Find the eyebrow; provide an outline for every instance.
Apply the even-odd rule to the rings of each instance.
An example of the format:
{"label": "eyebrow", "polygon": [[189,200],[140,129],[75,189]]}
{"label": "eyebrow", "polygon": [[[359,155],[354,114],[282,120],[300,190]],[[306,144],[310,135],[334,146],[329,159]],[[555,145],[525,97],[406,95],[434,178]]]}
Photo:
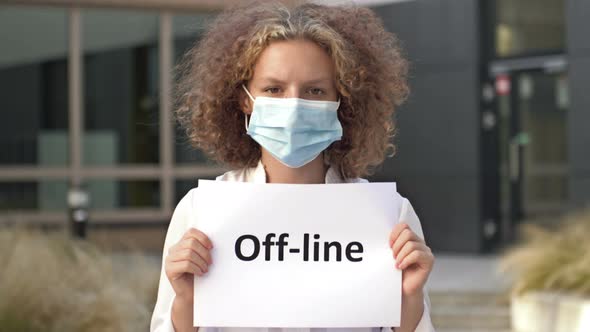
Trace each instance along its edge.
{"label": "eyebrow", "polygon": [[[324,82],[329,82],[332,80],[329,78],[316,78],[318,79],[314,79],[307,81],[303,82],[306,84],[314,84]],[[279,79],[271,77],[263,77],[262,80],[266,82],[275,83],[285,83],[285,82]]]}

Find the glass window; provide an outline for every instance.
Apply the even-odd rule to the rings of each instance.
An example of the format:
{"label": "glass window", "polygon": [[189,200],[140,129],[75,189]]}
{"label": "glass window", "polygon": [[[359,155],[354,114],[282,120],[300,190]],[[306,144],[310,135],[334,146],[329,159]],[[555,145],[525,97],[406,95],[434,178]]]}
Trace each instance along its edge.
{"label": "glass window", "polygon": [[38,181],[14,182],[0,183],[0,210],[30,210],[53,211],[64,211],[67,207],[66,202],[67,180],[57,179],[59,180],[46,180]]}
{"label": "glass window", "polygon": [[0,157],[0,165],[29,164],[37,164],[41,166],[65,166],[68,159],[67,151],[68,117],[67,54],[67,14],[64,9],[9,6],[0,6],[0,40],[2,44],[0,55],[0,110],[3,121],[0,121],[0,139],[2,146]]}
{"label": "glass window", "polygon": [[[91,209],[102,210],[112,210],[128,208],[156,208],[160,206],[160,186],[159,181],[153,180],[136,180],[126,181],[107,179],[87,180],[84,188],[89,194]],[[30,181],[0,183],[0,210],[24,210],[57,211],[67,210],[67,203],[68,181],[59,179],[57,180]]]}
{"label": "glass window", "polygon": [[36,183],[32,182],[11,182],[9,183],[0,183],[0,210],[9,210],[36,209],[37,205],[37,192]]}
{"label": "glass window", "polygon": [[565,0],[494,0],[495,19],[493,28],[495,36],[495,56],[500,57],[513,56],[527,54],[548,53],[563,52],[565,47]]}
{"label": "glass window", "polygon": [[159,163],[159,151],[158,56],[158,14],[154,12],[143,12],[90,9],[82,11],[83,48],[84,56],[84,121],[84,149],[91,153],[84,153],[84,165],[108,165],[130,163]]}
{"label": "glass window", "polygon": [[[183,197],[192,189],[198,187],[198,179],[196,178],[194,179],[184,179],[175,181],[175,194],[174,199],[175,197],[174,205],[178,204]],[[213,180],[215,180],[216,176],[211,176],[213,177],[202,177],[202,179]]]}
{"label": "glass window", "polygon": [[517,107],[521,113],[522,129],[527,135],[528,141],[524,149],[524,209],[529,215],[547,213],[552,208],[561,208],[566,207],[568,174],[567,169],[567,101],[563,100],[565,92],[567,100],[567,87],[562,86],[568,83],[566,73],[556,73],[550,74],[539,72],[525,73],[519,74],[519,95]]}
{"label": "glass window", "polygon": [[[173,19],[174,46],[175,62],[177,65],[184,55],[199,39],[203,31],[213,18],[215,14],[193,14],[191,15],[176,15]],[[179,126],[175,121],[175,158],[177,163],[206,163],[208,159],[203,152],[192,147],[189,143],[184,129]]]}
{"label": "glass window", "polygon": [[87,181],[85,187],[89,195],[90,201],[90,208],[98,210],[114,210],[124,208],[151,208],[160,206],[160,185],[159,181],[141,180],[125,181],[105,179],[94,179]]}
{"label": "glass window", "polygon": [[175,183],[175,198],[174,203],[175,205],[179,203],[182,198],[193,188],[196,188],[198,184],[198,179],[193,179],[195,180],[177,180]]}

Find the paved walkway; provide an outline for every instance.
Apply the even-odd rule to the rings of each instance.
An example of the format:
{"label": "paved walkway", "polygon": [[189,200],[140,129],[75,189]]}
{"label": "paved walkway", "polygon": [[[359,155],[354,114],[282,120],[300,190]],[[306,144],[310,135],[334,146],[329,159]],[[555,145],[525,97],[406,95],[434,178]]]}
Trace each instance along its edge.
{"label": "paved walkway", "polygon": [[498,256],[494,255],[476,255],[454,254],[435,254],[435,264],[427,283],[429,290],[437,292],[442,291],[463,291],[502,292],[508,288],[508,280],[497,271]]}

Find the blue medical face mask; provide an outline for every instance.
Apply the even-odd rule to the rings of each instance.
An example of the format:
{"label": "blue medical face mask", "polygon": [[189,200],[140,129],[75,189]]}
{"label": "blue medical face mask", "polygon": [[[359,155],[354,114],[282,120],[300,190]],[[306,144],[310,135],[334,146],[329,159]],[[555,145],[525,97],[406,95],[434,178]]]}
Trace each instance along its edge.
{"label": "blue medical face mask", "polygon": [[243,88],[254,103],[249,125],[246,116],[245,120],[247,133],[278,160],[288,167],[295,168],[301,167],[314,159],[333,142],[342,139],[342,127],[338,119],[337,112],[340,102],[307,100],[298,98],[289,98],[253,97],[243,84]]}

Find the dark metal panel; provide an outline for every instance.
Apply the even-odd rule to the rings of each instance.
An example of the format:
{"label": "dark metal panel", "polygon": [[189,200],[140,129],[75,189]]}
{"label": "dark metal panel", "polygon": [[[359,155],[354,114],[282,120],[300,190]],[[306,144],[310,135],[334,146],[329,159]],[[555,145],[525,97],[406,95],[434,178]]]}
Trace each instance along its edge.
{"label": "dark metal panel", "polygon": [[590,28],[590,23],[588,19],[590,16],[590,1],[584,0],[566,0],[566,27],[567,35],[566,40],[568,53],[574,57],[581,56],[581,55],[590,56],[590,38],[588,38],[588,32]]}
{"label": "dark metal panel", "polygon": [[466,69],[462,71],[422,73],[417,73],[411,83],[412,93],[407,104],[398,110],[398,135],[396,139],[398,146],[398,161],[395,166],[398,171],[412,173],[420,172],[444,175],[449,174],[455,174],[476,175],[478,170],[476,159],[478,151],[477,140],[478,131],[477,112],[475,96],[477,96],[475,74],[473,70]]}
{"label": "dark metal panel", "polygon": [[590,204],[590,131],[587,127],[590,123],[590,94],[588,94],[588,85],[590,74],[590,39],[587,35],[590,30],[590,2],[586,0],[568,0],[566,13],[568,53],[570,57],[568,74],[570,92],[570,107],[568,111],[568,151],[570,171],[569,176],[569,199],[572,207],[578,207]]}
{"label": "dark metal panel", "polygon": [[585,173],[573,173],[570,177],[569,188],[571,207],[576,209],[585,207],[590,209],[590,176],[587,172]]}
{"label": "dark metal panel", "polygon": [[376,11],[382,17],[387,28],[398,35],[406,49],[408,58],[412,64],[410,84],[411,94],[407,102],[398,111],[396,116],[399,130],[396,140],[398,151],[397,156],[387,160],[373,179],[394,181],[398,183],[399,192],[410,200],[418,213],[428,242],[435,251],[479,252],[481,248],[479,185],[479,91],[477,39],[478,33],[478,18],[476,1],[453,0],[419,0],[377,7]]}
{"label": "dark metal panel", "polygon": [[452,0],[421,0],[376,7],[377,12],[383,17],[386,27],[400,37],[408,53],[411,62],[418,64],[442,64],[471,62],[477,51],[477,24],[476,1]]}
{"label": "dark metal panel", "polygon": [[479,221],[476,217],[479,212],[478,203],[479,197],[473,193],[477,192],[478,178],[460,175],[456,176],[439,176],[426,174],[406,175],[397,176],[393,178],[397,183],[399,192],[410,201],[421,221],[426,240],[433,250],[449,252],[479,252],[481,246]]}
{"label": "dark metal panel", "polygon": [[590,95],[588,92],[588,84],[590,76],[590,56],[583,58],[576,58],[571,60],[569,69],[570,101],[570,108],[568,112],[569,152],[570,169],[574,174],[587,172],[590,177],[590,132],[589,128],[590,122]]}

